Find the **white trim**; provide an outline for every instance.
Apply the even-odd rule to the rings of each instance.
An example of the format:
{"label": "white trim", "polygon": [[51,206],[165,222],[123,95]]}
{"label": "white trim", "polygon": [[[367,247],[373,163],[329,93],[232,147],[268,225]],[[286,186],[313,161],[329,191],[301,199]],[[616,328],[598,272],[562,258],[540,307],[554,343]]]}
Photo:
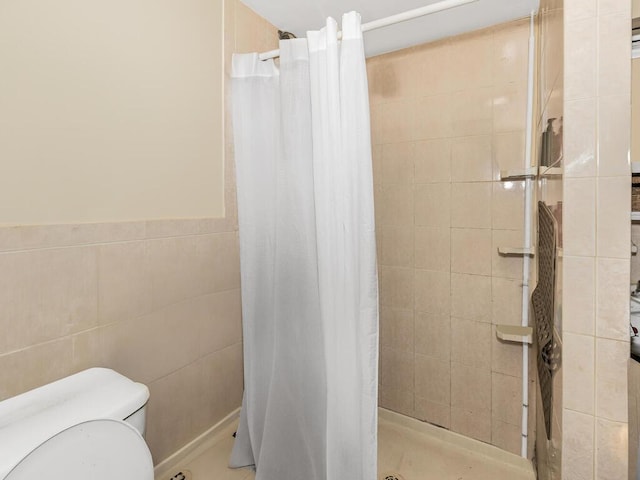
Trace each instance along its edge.
{"label": "white trim", "polygon": [[[435,13],[453,8],[471,3],[477,2],[479,0],[442,0],[442,1],[411,10],[387,17],[362,24],[362,32],[373,30]],[[277,49],[259,54],[260,60],[267,60],[279,57],[280,51]],[[340,39],[341,32],[338,35]]]}

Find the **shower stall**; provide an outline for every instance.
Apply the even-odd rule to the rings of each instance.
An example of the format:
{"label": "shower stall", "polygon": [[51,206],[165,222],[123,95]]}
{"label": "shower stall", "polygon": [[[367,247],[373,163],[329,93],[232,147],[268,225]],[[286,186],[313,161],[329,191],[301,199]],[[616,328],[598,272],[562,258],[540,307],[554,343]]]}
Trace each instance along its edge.
{"label": "shower stall", "polygon": [[[540,337],[534,338],[529,317],[529,298],[537,279],[536,253],[537,199],[551,206],[551,221],[557,231],[561,225],[561,154],[541,164],[540,136],[549,125],[561,153],[562,97],[556,81],[562,64],[550,55],[558,46],[557,19],[563,8],[543,2],[538,13],[396,51],[366,59],[371,128],[371,158],[379,289],[379,356],[378,401],[381,408],[379,462],[380,473],[403,475],[403,459],[392,459],[390,439],[404,431],[434,440],[448,430],[444,441],[482,451],[504,465],[520,469],[524,479],[533,474],[526,460],[544,459],[543,474],[553,472],[561,418],[551,392],[543,412],[537,380]],[[412,12],[417,16],[465,6],[474,0],[447,0]],[[408,19],[410,14],[362,25],[362,32]],[[551,309],[560,292],[553,290],[559,269],[551,271]],[[261,74],[259,62],[247,70],[262,77],[274,74],[270,65]],[[554,371],[548,392],[559,391],[561,376]],[[275,50],[261,53],[258,59],[269,62],[282,52]],[[240,465],[258,464],[258,459],[250,456],[234,464]],[[287,40],[280,46],[289,55],[296,40]],[[241,235],[244,198],[239,192]],[[256,175],[240,165],[239,175]],[[245,439],[251,435],[241,423],[241,433]],[[551,103],[545,94],[560,92]],[[288,56],[280,68],[290,69]],[[556,345],[552,322],[551,345]],[[555,249],[550,253],[555,266]],[[249,192],[251,183],[241,187]]]}

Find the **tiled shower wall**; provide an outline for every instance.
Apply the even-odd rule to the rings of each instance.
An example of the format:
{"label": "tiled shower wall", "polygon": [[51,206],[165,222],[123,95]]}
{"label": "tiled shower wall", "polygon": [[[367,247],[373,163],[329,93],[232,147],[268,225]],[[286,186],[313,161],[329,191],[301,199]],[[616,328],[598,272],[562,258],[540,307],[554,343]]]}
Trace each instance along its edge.
{"label": "tiled shower wall", "polygon": [[523,182],[499,182],[500,169],[523,168],[526,112],[528,21],[517,21],[497,27],[369,59],[368,64],[374,151],[374,174],[381,303],[380,405],[519,453],[521,410],[521,345],[501,343],[495,335],[495,324],[521,324],[522,258],[498,256],[497,246],[521,246],[523,222]]}
{"label": "tiled shower wall", "polygon": [[629,357],[630,206],[631,181],[629,163],[630,133],[630,64],[631,6],[628,0],[565,0],[564,31],[565,39],[564,110],[565,114],[564,205],[563,407],[562,479],[627,479],[628,454],[627,371]]}
{"label": "tiled shower wall", "polygon": [[[562,141],[562,125],[564,92],[563,81],[564,50],[563,45],[563,0],[541,0],[537,23],[538,30],[537,61],[537,90],[536,103],[534,157],[537,161],[541,156],[542,133],[549,125],[548,120],[554,119],[554,142],[560,146]],[[539,480],[561,479],[562,416],[562,362],[560,362],[553,376],[553,389],[551,407],[551,424],[550,439],[546,435],[545,416],[540,388],[536,387],[536,436],[529,439],[536,444],[536,465]],[[561,352],[562,345],[562,272],[563,268],[561,251],[562,245],[562,219],[563,175],[542,176],[537,179],[536,197],[550,208],[555,215],[557,228],[556,285],[554,303],[554,339]],[[553,158],[549,162],[553,164],[559,159]],[[562,149],[558,149],[556,155],[560,155]],[[562,167],[561,159],[556,166]],[[533,264],[537,267],[535,257]],[[536,281],[532,278],[534,286]]]}
{"label": "tiled shower wall", "polygon": [[[239,264],[232,140],[227,128],[225,163],[225,218],[218,219],[145,221],[125,223],[0,227],[0,356],[0,400],[4,399],[86,368],[97,366],[109,367],[149,386],[151,394],[147,420],[147,439],[157,464],[239,406],[243,389]],[[228,77],[231,52],[269,50],[277,46],[277,31],[237,0],[225,0],[225,70]]]}

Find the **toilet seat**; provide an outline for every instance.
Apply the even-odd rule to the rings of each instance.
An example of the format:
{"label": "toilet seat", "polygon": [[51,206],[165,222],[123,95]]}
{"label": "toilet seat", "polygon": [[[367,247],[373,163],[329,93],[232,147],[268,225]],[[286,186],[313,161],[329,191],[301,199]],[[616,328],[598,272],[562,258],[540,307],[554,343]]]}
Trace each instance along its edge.
{"label": "toilet seat", "polygon": [[117,420],[101,419],[84,422],[73,426],[55,435],[34,449],[17,464],[3,480],[31,480],[36,479],[59,480],[112,480],[116,479],[147,480],[154,480],[153,464],[150,452],[144,440],[137,430],[127,423]]}

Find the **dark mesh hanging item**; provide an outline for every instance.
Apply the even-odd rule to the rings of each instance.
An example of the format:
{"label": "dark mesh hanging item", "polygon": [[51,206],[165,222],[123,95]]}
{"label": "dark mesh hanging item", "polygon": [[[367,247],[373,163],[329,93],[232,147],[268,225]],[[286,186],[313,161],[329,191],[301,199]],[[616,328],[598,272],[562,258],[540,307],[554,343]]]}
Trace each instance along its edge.
{"label": "dark mesh hanging item", "polygon": [[559,363],[560,355],[553,335],[554,327],[554,303],[556,256],[556,231],[555,220],[550,210],[544,202],[538,202],[538,247],[537,251],[538,269],[538,282],[532,296],[533,313],[537,344],[537,365],[547,439],[551,439],[551,423],[553,391],[553,375]]}

